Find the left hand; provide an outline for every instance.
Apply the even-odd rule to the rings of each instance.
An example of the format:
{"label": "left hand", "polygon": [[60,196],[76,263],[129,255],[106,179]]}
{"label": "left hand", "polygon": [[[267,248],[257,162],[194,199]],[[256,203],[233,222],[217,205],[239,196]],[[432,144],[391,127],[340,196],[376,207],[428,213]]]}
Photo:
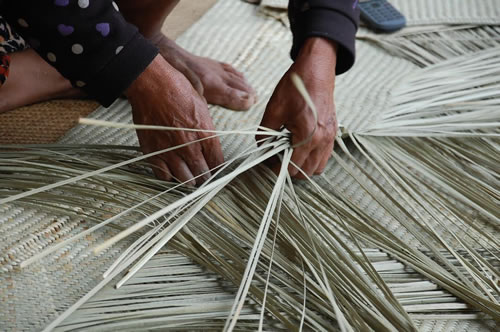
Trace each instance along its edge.
{"label": "left hand", "polygon": [[[292,133],[292,146],[307,139],[316,127],[314,134],[307,143],[294,149],[291,160],[309,176],[323,172],[331,155],[337,130],[337,124],[335,111],[334,98],[336,55],[336,44],[326,39],[313,37],[306,40],[295,62],[285,74],[277,86],[266,108],[261,125],[278,131],[283,126]],[[291,73],[296,73],[303,81],[317,109],[317,124],[315,121],[313,113],[291,80]],[[305,178],[296,167],[290,165],[288,171],[292,177]],[[275,172],[280,169],[276,161],[271,167]]]}

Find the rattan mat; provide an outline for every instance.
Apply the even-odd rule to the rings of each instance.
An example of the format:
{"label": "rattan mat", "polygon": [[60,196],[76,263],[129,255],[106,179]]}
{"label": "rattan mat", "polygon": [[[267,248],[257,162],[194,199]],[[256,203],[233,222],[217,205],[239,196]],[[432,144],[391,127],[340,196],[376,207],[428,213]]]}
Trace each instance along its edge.
{"label": "rattan mat", "polygon": [[98,105],[95,101],[85,100],[54,100],[24,107],[0,114],[0,144],[35,144],[52,143],[56,141],[68,131],[77,124],[78,118],[86,116],[92,112]]}

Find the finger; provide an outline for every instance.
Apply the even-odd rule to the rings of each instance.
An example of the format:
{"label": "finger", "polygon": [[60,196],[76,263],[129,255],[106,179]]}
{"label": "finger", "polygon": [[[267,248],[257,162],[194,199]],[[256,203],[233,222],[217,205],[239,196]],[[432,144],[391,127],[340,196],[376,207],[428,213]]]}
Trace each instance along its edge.
{"label": "finger", "polygon": [[263,161],[264,166],[265,165],[273,172],[277,175],[279,175],[279,172],[281,168],[281,163],[280,159],[276,156],[273,156]]}
{"label": "finger", "polygon": [[257,101],[257,97],[256,93],[254,89],[248,85],[242,82],[227,80],[226,84],[230,87],[237,90],[244,92],[248,94],[251,101],[251,105],[254,105]]}
{"label": "finger", "polygon": [[281,170],[281,164],[278,157],[277,159],[276,157],[275,161],[277,161],[272,165],[270,167],[271,170],[278,176]]}
{"label": "finger", "polygon": [[[263,115],[260,125],[262,127],[268,128],[272,130],[280,130],[284,123],[282,122],[284,122],[281,116],[276,116],[276,112],[272,111],[274,107],[271,101],[266,107],[266,109]],[[256,140],[259,141],[269,137],[270,136],[262,135],[256,135]]]}
{"label": "finger", "polygon": [[330,155],[329,157],[328,153],[326,156],[324,156],[322,160],[318,166],[315,172],[314,173],[315,175],[319,175],[323,173],[325,170],[329,160]]}
{"label": "finger", "polygon": [[231,65],[226,63],[221,63],[224,70],[226,71],[234,74],[241,78],[245,78],[244,74],[237,70]]}
{"label": "finger", "polygon": [[204,141],[202,144],[203,155],[205,159],[208,169],[213,170],[220,166],[224,161],[224,157],[219,139],[217,138],[211,138],[211,139]]}
{"label": "finger", "polygon": [[193,179],[193,175],[185,161],[176,154],[174,153],[169,153],[165,158],[162,154],[162,159],[166,162],[173,176],[181,183],[186,182],[187,185],[193,186],[197,183]]}
{"label": "finger", "polygon": [[[295,122],[287,127],[292,133],[291,145],[295,147],[291,160],[298,166],[302,168],[312,152],[321,142],[320,135],[312,135],[316,126],[314,119],[306,118],[299,122]],[[289,167],[291,177],[297,176],[304,178],[296,167]]]}
{"label": "finger", "polygon": [[224,94],[221,96],[223,105],[228,108],[235,110],[248,110],[254,103],[254,97],[249,92],[234,88],[230,86],[227,86]]}
{"label": "finger", "polygon": [[226,76],[225,79],[227,84],[232,87],[249,93],[249,94],[256,95],[255,91],[252,86],[248,83],[244,77],[243,78],[235,74],[230,72],[226,72]]}
{"label": "finger", "polygon": [[316,175],[318,175],[323,173],[326,167],[331,156],[334,144],[333,141],[324,151],[322,155],[322,159],[315,172]]}
{"label": "finger", "polygon": [[[260,124],[260,126],[274,130],[280,130],[283,124],[283,120],[279,117],[276,116],[275,112],[271,111],[273,107],[271,102],[267,106]],[[273,156],[264,161],[264,164],[268,166],[275,174],[279,173],[281,163],[279,157]],[[270,137],[266,135],[256,135],[255,139],[256,139],[258,145],[263,144],[263,140]]]}
{"label": "finger", "polygon": [[314,147],[324,143],[321,139],[321,135],[314,132],[317,128],[317,124],[314,120],[314,117],[306,117],[298,121],[294,121],[287,125],[287,129],[289,129],[292,134],[292,146],[298,149],[309,145],[310,153]]}
{"label": "finger", "polygon": [[199,144],[198,147],[194,152],[195,154],[189,152],[188,156],[183,158],[190,170],[192,175],[195,177],[202,175],[196,179],[196,185],[200,185],[207,181],[211,177],[211,173],[209,172],[209,168],[205,160],[203,155],[201,146]]}
{"label": "finger", "polygon": [[156,156],[148,159],[148,160],[152,167],[152,169],[154,173],[157,178],[166,181],[170,181],[172,180],[172,176],[170,171],[165,161],[160,158]]}
{"label": "finger", "polygon": [[309,145],[308,145],[298,148],[294,149],[291,160],[297,167],[291,164],[289,165],[288,169],[290,176],[295,177],[299,176],[300,173],[298,167],[302,169],[306,161],[310,154],[310,149]]}
{"label": "finger", "polygon": [[[322,161],[323,157],[323,149],[314,149],[309,155],[305,161],[302,167],[302,169],[309,177],[313,176],[316,170]],[[297,178],[305,179],[306,178],[302,173],[298,173],[300,174],[297,174]]]}

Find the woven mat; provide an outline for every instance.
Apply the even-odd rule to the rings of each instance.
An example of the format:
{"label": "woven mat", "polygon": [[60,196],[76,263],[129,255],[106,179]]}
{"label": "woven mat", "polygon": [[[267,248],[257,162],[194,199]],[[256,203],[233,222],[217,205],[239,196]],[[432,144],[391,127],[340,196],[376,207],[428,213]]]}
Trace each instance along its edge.
{"label": "woven mat", "polygon": [[[226,130],[249,126],[259,123],[266,104],[276,84],[291,63],[288,55],[291,39],[289,31],[278,21],[260,14],[259,10],[248,5],[238,5],[228,0],[220,2],[214,10],[227,14],[227,19],[209,22],[210,14],[201,21],[179,39],[180,44],[194,53],[234,64],[240,70],[244,72],[250,82],[256,89],[259,96],[259,102],[247,112],[235,112],[219,107],[211,106],[210,110],[217,128]],[[357,45],[358,56],[356,65],[348,73],[337,78],[336,91],[336,102],[339,121],[346,127],[354,131],[365,129],[377,120],[391,105],[391,91],[414,72],[420,69],[412,63],[397,57],[389,56],[387,52],[368,43],[359,41]],[[325,175],[336,187],[371,214],[409,243],[416,243],[413,237],[390,216],[382,211],[375,202],[365,195],[354,179],[348,176],[336,164],[330,163]],[[64,137],[61,142],[70,143],[83,140],[86,144],[99,143],[137,145],[137,139],[134,131],[86,126],[77,126]],[[91,117],[113,121],[131,122],[130,105],[125,101],[119,101],[107,109],[100,107]],[[224,154],[228,159],[254,143],[251,137],[240,136],[221,138]],[[457,323],[452,321],[443,321],[441,325],[434,321],[421,322],[422,329],[428,331],[445,329]],[[481,325],[473,321],[460,323],[456,330],[481,330]],[[365,170],[372,174],[377,174],[369,163],[365,161]],[[206,38],[206,34],[217,37],[217,43],[212,39]],[[233,28],[228,31],[223,28],[229,24]],[[453,239],[446,236],[447,241],[454,243]],[[453,224],[447,223],[448,227],[454,228]],[[377,181],[385,183],[381,177]]]}
{"label": "woven mat", "polygon": [[4,113],[0,113],[0,144],[35,144],[52,143],[56,141],[70,129],[76,125],[78,118],[86,116],[92,112],[99,105],[95,101],[85,100],[54,100],[20,108]]}
{"label": "woven mat", "polygon": [[[4,264],[5,272],[0,275],[0,321],[4,330],[37,330],[97,284],[103,271],[116,256],[118,252],[128,244],[126,240],[101,256],[92,257],[89,248],[97,241],[110,235],[105,233],[80,241],[76,246],[62,250],[51,258],[20,272],[14,271],[12,267],[58,238],[78,233],[85,226],[79,221],[47,211],[43,212],[19,206],[10,205],[2,208],[0,215],[0,234],[9,234],[9,242],[0,244],[0,249],[12,248],[0,261],[9,263],[10,267]],[[288,54],[291,42],[291,34],[280,22],[260,14],[257,7],[236,0],[221,0],[198,22],[177,41],[191,52],[234,64],[240,70],[244,72],[259,94],[259,103],[247,112],[234,112],[218,107],[209,107],[218,129],[231,129],[258,123],[266,103],[278,80],[291,63]],[[378,118],[391,104],[391,90],[410,74],[418,70],[417,66],[406,60],[392,56],[369,43],[359,41],[358,46],[358,61],[352,70],[337,79],[336,99],[339,121],[351,130],[362,129],[376,122]],[[345,175],[334,163],[330,163],[326,175],[342,192],[371,214],[394,229],[394,233],[412,244],[412,237],[389,216],[384,214],[370,198],[362,194],[353,178]],[[137,145],[137,138],[133,131],[77,126],[62,139],[60,143],[88,143]],[[479,321],[458,321],[444,320],[427,320],[416,322],[422,331],[472,331],[489,330]],[[131,122],[130,107],[126,101],[120,100],[107,109],[99,108],[90,117],[123,122]],[[221,141],[227,158],[254,142],[251,138],[233,137]],[[373,168],[366,163],[366,172],[373,173]]]}

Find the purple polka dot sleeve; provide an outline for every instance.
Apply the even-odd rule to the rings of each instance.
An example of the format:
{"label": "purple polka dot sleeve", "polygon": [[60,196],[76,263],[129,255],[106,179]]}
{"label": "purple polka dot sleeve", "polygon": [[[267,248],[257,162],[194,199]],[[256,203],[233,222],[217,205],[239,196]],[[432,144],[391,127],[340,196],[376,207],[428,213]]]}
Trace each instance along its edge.
{"label": "purple polka dot sleeve", "polygon": [[108,106],[121,95],[148,65],[158,53],[157,49],[138,32],[137,28],[124,20],[115,2],[107,0],[17,0],[15,1],[5,1],[2,10],[9,21],[17,24],[17,30],[44,59],[53,66],[76,87],[81,88],[103,105]]}

